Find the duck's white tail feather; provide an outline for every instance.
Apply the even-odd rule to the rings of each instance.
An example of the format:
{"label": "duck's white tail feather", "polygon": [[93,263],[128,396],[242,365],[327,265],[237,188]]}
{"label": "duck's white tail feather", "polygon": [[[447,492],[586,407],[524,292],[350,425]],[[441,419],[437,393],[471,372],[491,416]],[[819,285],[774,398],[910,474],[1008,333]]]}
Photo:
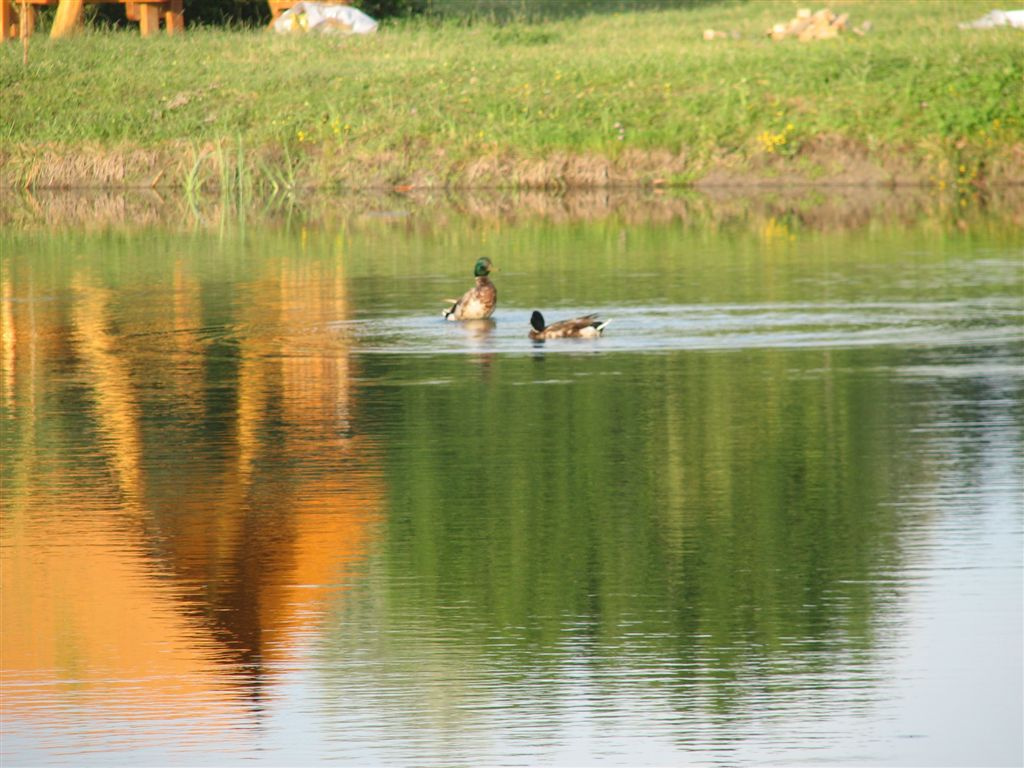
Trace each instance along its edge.
{"label": "duck's white tail feather", "polygon": [[608,319],[595,326],[596,331],[599,333],[603,332],[603,329],[613,320]]}

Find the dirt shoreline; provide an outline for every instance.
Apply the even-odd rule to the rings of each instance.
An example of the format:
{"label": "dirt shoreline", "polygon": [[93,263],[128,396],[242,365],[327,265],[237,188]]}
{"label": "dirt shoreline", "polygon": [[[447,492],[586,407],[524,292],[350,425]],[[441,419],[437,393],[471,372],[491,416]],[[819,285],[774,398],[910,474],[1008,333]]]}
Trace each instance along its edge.
{"label": "dirt shoreline", "polygon": [[707,159],[663,150],[628,150],[613,158],[587,153],[553,152],[544,157],[527,157],[511,151],[468,159],[448,157],[443,148],[427,152],[332,153],[314,147],[297,156],[272,146],[246,153],[240,165],[236,154],[210,144],[201,147],[178,142],[154,148],[81,146],[11,146],[0,149],[0,189],[149,188],[212,192],[222,188],[225,179],[248,179],[250,185],[329,191],[368,189],[597,189],[627,187],[802,186],[920,186],[976,188],[1024,184],[1024,142],[976,153],[967,145],[953,152],[927,153],[919,149],[894,147],[872,150],[837,137],[818,137],[791,156],[763,153],[752,156],[722,151]]}

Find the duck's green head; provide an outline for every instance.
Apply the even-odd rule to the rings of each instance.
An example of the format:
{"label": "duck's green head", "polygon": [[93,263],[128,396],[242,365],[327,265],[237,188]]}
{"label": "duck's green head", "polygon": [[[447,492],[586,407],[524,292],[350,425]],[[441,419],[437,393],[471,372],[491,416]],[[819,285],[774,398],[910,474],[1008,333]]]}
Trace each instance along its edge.
{"label": "duck's green head", "polygon": [[490,273],[492,266],[491,262],[488,258],[484,257],[478,260],[475,265],[474,272],[474,277],[480,277],[488,275]]}

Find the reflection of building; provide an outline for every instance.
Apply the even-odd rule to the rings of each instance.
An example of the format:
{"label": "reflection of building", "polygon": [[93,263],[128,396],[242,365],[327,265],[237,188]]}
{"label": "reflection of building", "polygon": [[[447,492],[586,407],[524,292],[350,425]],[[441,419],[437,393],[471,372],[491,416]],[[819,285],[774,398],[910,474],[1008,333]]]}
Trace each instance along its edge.
{"label": "reflection of building", "polygon": [[146,707],[168,717],[185,696],[200,702],[188,715],[233,707],[239,693],[256,698],[276,663],[288,660],[317,623],[330,590],[337,589],[366,552],[381,492],[370,445],[351,433],[350,356],[346,345],[326,329],[346,314],[343,278],[303,273],[284,263],[255,285],[244,310],[213,326],[203,285],[177,264],[171,281],[172,301],[142,308],[123,306],[120,293],[103,287],[84,269],[75,274],[67,301],[39,301],[38,276],[19,282],[5,264],[2,272],[4,449],[2,568],[4,601],[2,636],[5,712],[29,712],[38,696],[53,697],[52,685],[73,680],[76,698],[95,693],[100,708],[112,681],[129,681]]}

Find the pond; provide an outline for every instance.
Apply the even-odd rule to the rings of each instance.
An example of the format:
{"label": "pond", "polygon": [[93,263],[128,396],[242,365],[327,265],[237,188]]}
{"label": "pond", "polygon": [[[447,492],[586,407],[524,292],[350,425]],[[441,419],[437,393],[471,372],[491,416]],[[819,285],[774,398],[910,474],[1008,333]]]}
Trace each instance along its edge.
{"label": "pond", "polygon": [[[25,202],[5,213],[2,272],[2,758],[5,765],[381,764],[385,765],[696,764],[1021,765],[1024,516],[1024,246],[1019,202],[1003,207],[886,193],[861,201],[837,195],[747,198],[666,195],[338,201],[260,216],[225,210],[173,210],[108,200]],[[492,324],[445,323],[442,300],[468,289],[477,257],[493,260],[500,301]],[[592,311],[612,320],[600,340],[529,341],[528,316],[538,308],[550,321]]]}

